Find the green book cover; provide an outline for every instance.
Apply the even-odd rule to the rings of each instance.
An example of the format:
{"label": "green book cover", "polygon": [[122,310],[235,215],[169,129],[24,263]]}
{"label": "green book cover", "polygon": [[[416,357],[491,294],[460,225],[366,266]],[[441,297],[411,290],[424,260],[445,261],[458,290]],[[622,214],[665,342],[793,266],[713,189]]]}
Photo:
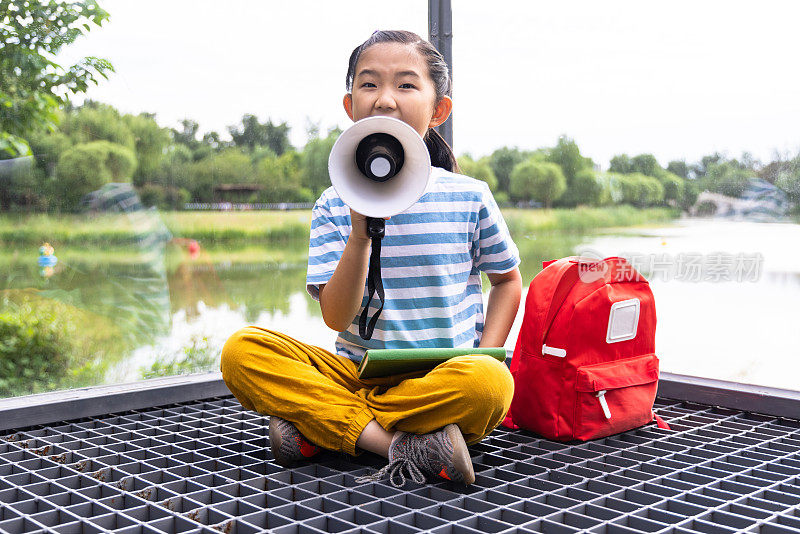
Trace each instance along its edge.
{"label": "green book cover", "polygon": [[493,357],[499,361],[504,362],[506,357],[506,350],[501,347],[496,348],[439,348],[417,349],[376,349],[367,351],[358,368],[359,378],[363,379],[402,374],[434,368],[439,364],[455,356],[474,354],[485,354]]}

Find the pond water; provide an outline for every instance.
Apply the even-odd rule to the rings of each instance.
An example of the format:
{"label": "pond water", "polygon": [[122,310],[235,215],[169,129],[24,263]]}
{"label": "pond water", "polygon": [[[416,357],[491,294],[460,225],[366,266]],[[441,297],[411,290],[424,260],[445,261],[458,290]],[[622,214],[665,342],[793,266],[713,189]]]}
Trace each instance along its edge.
{"label": "pond water", "polygon": [[[597,257],[626,256],[651,281],[658,317],[656,348],[664,371],[800,390],[797,371],[800,366],[800,247],[800,225],[792,224],[697,220],[682,220],[665,227],[625,229],[611,233],[580,236],[558,234],[514,236],[523,257],[522,269],[525,287],[541,268],[541,261],[576,254]],[[36,288],[40,294],[112,318],[123,335],[126,349],[116,353],[87,380],[92,383],[125,382],[178,371],[216,369],[219,350],[229,335],[242,326],[253,324],[277,330],[309,343],[332,349],[335,334],[324,325],[318,306],[304,291],[306,246],[305,240],[272,247],[202,251],[190,255],[180,243],[166,243],[159,254],[148,253],[146,262],[111,252],[82,258],[79,251],[65,257],[55,275],[43,280],[24,255],[6,259],[9,274],[5,288],[25,291]],[[522,305],[506,345],[513,348],[522,318]],[[189,369],[168,365],[202,355]]]}
{"label": "pond water", "polygon": [[[800,308],[800,225],[707,220],[683,220],[667,227],[630,229],[608,235],[539,238],[532,236],[517,237],[523,257],[523,268],[525,279],[524,300],[530,280],[540,268],[542,260],[574,254],[596,257],[620,255],[630,259],[650,281],[655,297],[658,319],[656,346],[664,371],[800,390]],[[184,309],[174,313],[171,334],[162,337],[155,345],[139,348],[130,361],[132,370],[160,354],[173,352],[194,337],[208,336],[210,346],[221,346],[229,334],[244,324],[254,324],[281,331],[304,341],[331,349],[335,335],[323,322],[316,303],[304,291],[305,264],[286,268],[295,275],[286,277],[286,283],[295,285],[282,288],[288,304],[280,309],[255,309],[245,303],[210,306],[201,302],[191,318]],[[242,281],[257,293],[266,290],[264,283],[274,275],[253,269]],[[231,263],[226,270],[215,271],[224,284],[233,281],[237,266]],[[512,349],[519,331],[523,310],[521,306],[507,343]]]}

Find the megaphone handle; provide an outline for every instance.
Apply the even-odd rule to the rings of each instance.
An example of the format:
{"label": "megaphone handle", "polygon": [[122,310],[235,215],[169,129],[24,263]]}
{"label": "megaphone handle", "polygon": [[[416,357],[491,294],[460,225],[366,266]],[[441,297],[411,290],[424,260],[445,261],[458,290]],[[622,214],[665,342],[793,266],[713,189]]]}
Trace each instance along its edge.
{"label": "megaphone handle", "polygon": [[[381,275],[380,255],[381,247],[381,240],[385,234],[385,221],[381,218],[375,218],[367,217],[367,232],[371,240],[371,251],[369,263],[367,280],[368,290],[368,299],[359,318],[359,334],[362,339],[367,340],[371,339],[375,326],[384,306],[385,296]],[[367,324],[367,315],[370,304],[376,291],[381,302],[380,307]]]}
{"label": "megaphone handle", "polygon": [[367,231],[367,235],[374,240],[376,238],[383,238],[385,234],[385,220],[382,218],[366,217]]}

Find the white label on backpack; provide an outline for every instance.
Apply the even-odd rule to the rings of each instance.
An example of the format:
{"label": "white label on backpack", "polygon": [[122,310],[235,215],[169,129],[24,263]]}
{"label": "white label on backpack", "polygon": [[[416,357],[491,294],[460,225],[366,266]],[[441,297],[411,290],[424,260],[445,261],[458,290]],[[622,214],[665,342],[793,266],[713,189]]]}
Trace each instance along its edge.
{"label": "white label on backpack", "polygon": [[621,301],[612,304],[609,317],[606,341],[612,343],[628,340],[635,338],[637,331],[640,309],[640,302],[638,298]]}

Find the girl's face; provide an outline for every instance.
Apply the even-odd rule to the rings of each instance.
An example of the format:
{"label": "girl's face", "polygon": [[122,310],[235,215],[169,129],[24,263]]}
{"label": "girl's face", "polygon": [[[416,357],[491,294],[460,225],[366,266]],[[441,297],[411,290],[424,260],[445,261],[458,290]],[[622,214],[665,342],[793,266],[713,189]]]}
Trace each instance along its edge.
{"label": "girl's face", "polygon": [[400,43],[380,43],[371,46],[362,52],[355,69],[352,92],[344,96],[344,106],[348,115],[353,121],[372,116],[388,116],[402,120],[414,128],[423,137],[428,129],[437,126],[446,120],[452,108],[452,103],[449,97],[445,96],[437,103],[434,83],[430,78],[425,60],[416,50],[414,46]]}

